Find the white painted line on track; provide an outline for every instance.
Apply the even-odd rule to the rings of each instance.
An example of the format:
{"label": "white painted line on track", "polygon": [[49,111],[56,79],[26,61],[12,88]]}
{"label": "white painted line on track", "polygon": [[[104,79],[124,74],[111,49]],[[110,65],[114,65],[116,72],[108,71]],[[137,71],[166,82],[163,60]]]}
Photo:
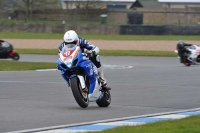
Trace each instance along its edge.
{"label": "white painted line on track", "polygon": [[35,71],[58,71],[58,69],[38,69]]}
{"label": "white painted line on track", "polygon": [[[133,68],[133,66],[129,66],[117,65],[102,65],[103,67],[103,69],[129,69]],[[35,71],[60,71],[57,69],[38,69]]]}
{"label": "white painted line on track", "polygon": [[186,115],[179,115],[175,114],[172,114],[168,115],[157,116],[154,118],[162,118],[175,119],[179,119],[187,117]]}

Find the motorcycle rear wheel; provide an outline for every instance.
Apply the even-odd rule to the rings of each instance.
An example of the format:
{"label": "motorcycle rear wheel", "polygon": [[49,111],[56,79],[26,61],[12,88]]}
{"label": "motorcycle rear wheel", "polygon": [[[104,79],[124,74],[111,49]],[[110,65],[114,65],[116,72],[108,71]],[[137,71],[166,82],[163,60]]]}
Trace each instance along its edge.
{"label": "motorcycle rear wheel", "polygon": [[84,92],[82,89],[79,79],[76,77],[75,77],[70,80],[71,82],[71,89],[74,97],[79,106],[83,108],[86,108],[89,104],[88,92]]}
{"label": "motorcycle rear wheel", "polygon": [[111,101],[111,95],[109,90],[107,90],[103,92],[103,96],[100,100],[96,101],[97,105],[100,107],[108,107],[110,105]]}
{"label": "motorcycle rear wheel", "polygon": [[14,60],[19,60],[20,57],[18,53],[15,53],[11,58]]}
{"label": "motorcycle rear wheel", "polygon": [[186,66],[190,66],[192,64],[188,62],[184,62],[182,63]]}

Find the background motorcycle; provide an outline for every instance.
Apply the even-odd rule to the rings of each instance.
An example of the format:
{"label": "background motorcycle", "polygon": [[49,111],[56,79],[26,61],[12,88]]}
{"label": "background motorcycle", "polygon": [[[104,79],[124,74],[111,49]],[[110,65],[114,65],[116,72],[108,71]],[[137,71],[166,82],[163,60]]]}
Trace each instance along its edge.
{"label": "background motorcycle", "polygon": [[1,40],[0,41],[0,59],[9,59],[10,58],[14,60],[19,60],[20,57],[18,53],[14,50],[12,45],[9,43],[5,41]]}
{"label": "background motorcycle", "polygon": [[[189,52],[186,56],[186,61],[185,59],[183,63],[185,66],[196,65],[200,65],[200,47],[198,45],[194,45],[194,44],[186,48]],[[178,54],[178,50],[176,49],[174,52]]]}
{"label": "background motorcycle", "polygon": [[88,57],[91,56],[91,52],[87,54],[83,53],[82,52],[79,46],[78,46],[74,44],[69,44],[65,46],[64,46],[62,50],[59,55],[60,58],[58,59],[57,63],[58,69],[62,71],[61,72],[63,75],[63,77],[71,88],[74,97],[76,101],[80,107],[85,108],[89,105],[89,102],[96,102],[99,107],[107,107],[110,105],[111,101],[111,95],[109,90],[103,90],[101,87],[101,82],[99,81],[97,68],[96,67],[89,59]]}

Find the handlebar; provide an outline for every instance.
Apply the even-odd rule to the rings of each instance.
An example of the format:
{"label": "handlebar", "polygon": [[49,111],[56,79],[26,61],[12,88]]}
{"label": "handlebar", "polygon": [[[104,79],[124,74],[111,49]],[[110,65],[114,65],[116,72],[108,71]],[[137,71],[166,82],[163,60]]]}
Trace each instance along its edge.
{"label": "handlebar", "polygon": [[88,57],[92,57],[95,53],[95,52],[91,50],[87,50],[87,51],[84,52],[86,53],[81,53],[85,56]]}

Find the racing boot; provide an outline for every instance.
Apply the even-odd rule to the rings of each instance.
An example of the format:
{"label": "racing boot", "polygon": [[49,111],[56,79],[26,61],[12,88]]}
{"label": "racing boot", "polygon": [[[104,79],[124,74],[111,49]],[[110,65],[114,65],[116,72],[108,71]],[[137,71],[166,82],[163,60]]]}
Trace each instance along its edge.
{"label": "racing boot", "polygon": [[110,90],[112,89],[108,86],[105,78],[104,75],[102,68],[101,66],[100,68],[98,68],[99,81],[100,80],[102,86],[101,86],[103,90]]}

